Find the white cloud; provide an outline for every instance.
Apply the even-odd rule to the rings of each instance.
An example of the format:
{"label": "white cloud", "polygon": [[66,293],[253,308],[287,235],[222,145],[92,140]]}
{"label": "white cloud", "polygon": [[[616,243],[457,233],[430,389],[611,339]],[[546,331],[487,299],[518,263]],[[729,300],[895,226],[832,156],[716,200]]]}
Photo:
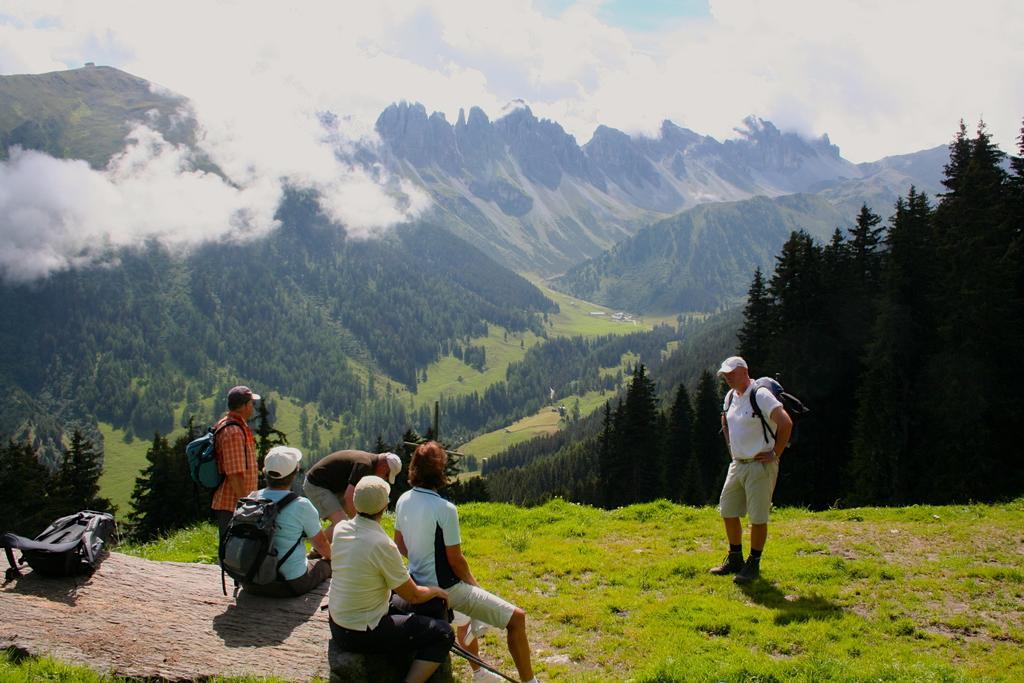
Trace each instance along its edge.
{"label": "white cloud", "polygon": [[[850,159],[862,161],[948,142],[961,116],[971,124],[983,116],[999,144],[1011,150],[1024,109],[1024,60],[1018,37],[1024,33],[1024,14],[1016,0],[977,0],[969,10],[950,0],[710,0],[711,18],[673,21],[661,33],[633,34],[600,20],[600,2],[580,2],[554,17],[543,13],[530,0],[484,3],[468,0],[382,0],[376,3],[310,2],[292,5],[264,2],[185,0],[168,6],[121,0],[101,2],[8,2],[0,2],[0,13],[21,18],[20,27],[1,26],[0,71],[50,69],[94,59],[91,50],[126,56],[116,65],[191,97],[208,128],[210,145],[241,165],[301,167],[314,175],[329,173],[310,113],[322,108],[349,115],[349,135],[370,135],[378,112],[395,100],[419,101],[454,120],[459,108],[477,105],[494,116],[507,101],[521,96],[538,114],[557,119],[583,143],[601,122],[630,131],[654,132],[663,117],[722,138],[749,113],[814,136],[828,131]],[[46,29],[32,28],[39,17],[47,17]]]}
{"label": "white cloud", "polygon": [[106,258],[110,248],[137,245],[148,239],[158,239],[172,248],[182,249],[206,240],[243,238],[264,234],[274,226],[273,215],[280,197],[280,185],[263,181],[235,188],[216,175],[192,169],[189,150],[166,143],[159,134],[141,125],[132,131],[126,151],[112,159],[106,171],[93,170],[85,161],[56,159],[43,153],[13,148],[9,161],[0,163],[0,224],[4,236],[0,246],[0,272],[6,280],[24,281],[44,276],[54,271]]}
{"label": "white cloud", "polygon": [[[375,118],[391,101],[418,101],[454,120],[460,107],[480,106],[494,117],[510,99],[523,97],[538,115],[555,119],[584,144],[599,123],[634,132],[654,133],[664,117],[722,139],[749,113],[811,136],[827,132],[850,160],[863,161],[947,143],[962,116],[971,127],[982,116],[1001,147],[1012,151],[1024,110],[1024,61],[1018,36],[1024,35],[1024,14],[1016,0],[976,0],[969,9],[948,0],[710,0],[711,18],[674,20],[661,31],[639,35],[608,24],[601,16],[599,0],[585,0],[556,15],[545,14],[530,0],[484,3],[468,0],[286,3],[192,0],[158,4],[132,1],[0,0],[0,73],[39,72],[79,66],[86,61],[111,64],[190,97],[202,128],[201,145],[231,182],[196,174],[174,160],[181,152],[159,145],[131,180],[100,174],[107,191],[133,193],[116,200],[135,207],[146,196],[134,184],[176,178],[176,197],[209,194],[220,215],[245,213],[256,231],[266,229],[268,208],[285,181],[322,189],[325,209],[364,235],[416,214],[426,200],[422,195],[396,199],[397,184],[340,163],[333,152],[338,139],[373,139]],[[175,209],[151,194],[149,209],[169,216],[139,232],[150,236],[177,220]],[[328,110],[341,116],[338,134],[329,140],[316,115]],[[13,160],[4,170],[8,176],[16,172]],[[142,139],[131,154],[143,154]]]}

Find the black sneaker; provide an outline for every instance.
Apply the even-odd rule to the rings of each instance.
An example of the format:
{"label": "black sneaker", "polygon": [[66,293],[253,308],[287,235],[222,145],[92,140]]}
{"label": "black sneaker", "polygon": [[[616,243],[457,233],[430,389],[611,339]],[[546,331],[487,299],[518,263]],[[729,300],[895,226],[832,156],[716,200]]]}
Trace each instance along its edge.
{"label": "black sneaker", "polygon": [[722,576],[722,575],[733,574],[740,572],[745,567],[742,552],[729,552],[727,556],[721,565],[714,567],[708,571],[712,574]]}
{"label": "black sneaker", "polygon": [[758,578],[759,574],[759,567],[760,557],[749,557],[737,575],[733,579],[736,584],[747,584]]}

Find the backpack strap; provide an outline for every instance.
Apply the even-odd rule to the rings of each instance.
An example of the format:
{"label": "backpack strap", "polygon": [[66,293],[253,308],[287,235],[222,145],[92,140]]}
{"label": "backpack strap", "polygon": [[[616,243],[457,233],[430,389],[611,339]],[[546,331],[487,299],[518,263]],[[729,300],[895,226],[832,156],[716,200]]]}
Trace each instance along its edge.
{"label": "backpack strap", "polygon": [[[216,448],[216,439],[218,434],[227,427],[232,426],[238,427],[242,432],[244,439],[245,433],[245,429],[242,423],[235,419],[227,419],[220,426],[215,428],[211,427],[210,430],[213,434],[214,442],[214,455],[218,465],[219,470],[221,467],[219,457],[219,453]],[[248,455],[250,447],[249,441],[245,439],[244,448]],[[245,464],[247,470],[248,468],[249,458],[246,458]]]}
{"label": "backpack strap", "polygon": [[[276,568],[278,572],[286,560],[290,557],[306,536],[304,529],[300,534],[296,542],[277,563]],[[290,492],[277,503],[278,509],[281,510],[298,498],[298,495],[294,492]]]}
{"label": "backpack strap", "polygon": [[755,384],[750,395],[750,399],[752,410],[755,416],[759,418],[761,422],[765,443],[769,444],[768,435],[770,434],[773,440],[776,438],[776,434],[771,429],[768,425],[767,421],[760,408],[756,400],[757,391],[764,387],[759,387]]}

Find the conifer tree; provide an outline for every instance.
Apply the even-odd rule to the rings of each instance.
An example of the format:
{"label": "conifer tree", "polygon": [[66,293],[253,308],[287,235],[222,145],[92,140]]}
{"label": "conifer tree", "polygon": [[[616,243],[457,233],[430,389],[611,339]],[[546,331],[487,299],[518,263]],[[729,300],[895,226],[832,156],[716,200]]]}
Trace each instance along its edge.
{"label": "conifer tree", "polygon": [[699,465],[694,453],[693,442],[694,413],[689,394],[684,383],[680,383],[670,411],[666,430],[667,441],[664,447],[665,459],[665,496],[673,501],[691,504],[703,504],[707,499]]}
{"label": "conifer tree", "polygon": [[881,223],[881,218],[875,214],[864,204],[861,208],[854,227],[850,230],[849,251],[851,259],[852,272],[857,281],[860,290],[867,293],[873,293],[875,284],[880,270],[881,261],[879,252],[884,228],[876,227]]}
{"label": "conifer tree", "polygon": [[[853,417],[851,394],[856,389],[850,382],[849,363],[858,359],[844,344],[841,330],[837,329],[837,321],[842,319],[843,298],[836,296],[835,273],[826,271],[826,253],[834,250],[835,242],[824,250],[804,231],[793,233],[783,246],[770,285],[775,320],[778,328],[768,368],[751,367],[752,376],[771,375],[779,379],[788,390],[797,395],[814,411],[813,417],[800,426],[800,442],[796,451],[808,456],[799,460],[799,466],[781,467],[776,499],[779,503],[800,503],[823,508],[836,499],[843,481],[840,473],[845,466]],[[844,251],[828,257],[841,263],[846,257]]]}
{"label": "conifer tree", "polygon": [[1007,488],[1001,454],[1013,449],[1011,430],[1005,429],[1016,408],[998,397],[1005,391],[1005,377],[1020,375],[1020,308],[1015,306],[1016,278],[1009,252],[1014,230],[1005,219],[1009,209],[1007,177],[1002,165],[1005,155],[994,146],[982,122],[974,139],[967,140],[962,127],[951,145],[951,160],[943,183],[949,189],[934,214],[935,241],[943,276],[934,286],[933,308],[937,314],[940,350],[928,360],[923,388],[926,398],[928,447],[943,456],[930,480],[930,500],[963,500],[989,497]]}
{"label": "conifer tree", "polygon": [[625,444],[622,427],[624,422],[625,406],[623,401],[619,400],[613,413],[606,413],[607,427],[602,436],[604,442],[601,446],[602,459],[601,466],[601,488],[603,505],[607,508],[619,507],[633,502],[633,469],[635,464],[628,459],[625,453]]}
{"label": "conifer tree", "polygon": [[662,432],[658,430],[658,413],[654,382],[649,378],[644,363],[638,363],[627,391],[622,421],[617,425],[620,435],[621,451],[618,456],[627,464],[624,473],[627,477],[622,483],[628,494],[628,502],[643,502],[657,499],[661,494],[661,476],[663,471],[661,447],[662,443]]}
{"label": "conifer tree", "polygon": [[851,461],[852,503],[902,503],[917,499],[918,473],[928,458],[920,450],[921,416],[915,388],[919,386],[922,363],[934,343],[925,283],[934,281],[934,259],[930,237],[930,207],[927,197],[911,187],[906,199],[899,198],[887,238],[888,255],[882,275],[882,289],[878,305],[878,314],[866,352],[865,372],[857,392],[858,403]]}
{"label": "conifer tree", "polygon": [[5,493],[0,498],[0,519],[4,520],[5,530],[24,536],[33,537],[39,534],[52,520],[49,492],[51,488],[51,476],[48,470],[37,458],[30,442],[17,443],[10,441],[0,449],[0,489]]}
{"label": "conifer tree", "polygon": [[771,320],[771,301],[761,269],[757,266],[748,294],[748,298],[744,310],[744,321],[737,335],[739,343],[738,353],[751,365],[762,368],[767,364],[768,352],[772,345],[772,336],[775,328]]}
{"label": "conifer tree", "polygon": [[262,472],[264,459],[268,451],[276,445],[288,445],[287,437],[285,433],[273,428],[269,415],[268,398],[258,402],[257,413],[257,428],[255,432],[258,454],[258,470]]}
{"label": "conifer tree", "polygon": [[300,439],[300,445],[304,448],[308,448],[309,444],[309,418],[305,406],[300,413],[299,421]]}
{"label": "conifer tree", "polygon": [[58,515],[70,514],[81,510],[112,511],[114,507],[109,499],[99,497],[99,479],[102,473],[102,452],[96,450],[91,440],[87,439],[77,427],[72,433],[69,445],[65,450],[61,465],[55,476],[54,489],[57,501],[62,509],[56,511]]}
{"label": "conifer tree", "polygon": [[703,473],[704,489],[703,505],[717,501],[729,462],[729,456],[722,433],[721,418],[723,397],[719,390],[719,383],[709,370],[704,370],[699,379],[694,401],[693,450],[699,470]]}
{"label": "conifer tree", "polygon": [[606,401],[604,407],[601,431],[598,437],[598,460],[600,503],[606,507],[611,507],[611,502],[612,495],[611,486],[614,478],[615,470],[614,454],[612,449],[613,433],[613,423],[610,402]]}
{"label": "conifer tree", "polygon": [[132,495],[132,511],[129,515],[133,536],[141,540],[147,540],[211,517],[210,504],[211,494],[200,489],[190,477],[184,450],[186,445],[197,436],[194,427],[171,443],[157,432],[146,455],[148,465],[136,479]]}

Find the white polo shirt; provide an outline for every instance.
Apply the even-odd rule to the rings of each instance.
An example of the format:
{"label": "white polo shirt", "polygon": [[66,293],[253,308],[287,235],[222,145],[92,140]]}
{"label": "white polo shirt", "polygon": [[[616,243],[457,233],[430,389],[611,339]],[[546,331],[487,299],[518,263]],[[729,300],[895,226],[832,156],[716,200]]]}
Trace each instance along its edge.
{"label": "white polo shirt", "polygon": [[771,430],[767,435],[767,443],[761,420],[754,414],[750,401],[750,391],[754,390],[755,385],[752,379],[746,390],[741,394],[734,391],[727,392],[723,406],[728,427],[731,456],[733,460],[749,460],[759,453],[775,448],[775,440],[772,434],[777,432],[777,427],[771,416],[772,412],[778,407],[782,405],[770,390],[763,388],[757,391],[756,397],[757,403]]}
{"label": "white polo shirt", "polygon": [[329,610],[331,618],[339,626],[360,631],[374,628],[388,611],[391,591],[409,580],[409,576],[397,547],[376,521],[358,515],[352,519],[337,524],[333,535],[331,564],[332,577],[329,589]]}
{"label": "white polo shirt", "polygon": [[395,530],[401,532],[408,553],[409,572],[419,585],[438,586],[447,589],[460,581],[448,563],[445,547],[461,544],[461,539],[458,513],[455,505],[441,497],[436,491],[419,487],[415,487],[401,495],[396,504]]}

